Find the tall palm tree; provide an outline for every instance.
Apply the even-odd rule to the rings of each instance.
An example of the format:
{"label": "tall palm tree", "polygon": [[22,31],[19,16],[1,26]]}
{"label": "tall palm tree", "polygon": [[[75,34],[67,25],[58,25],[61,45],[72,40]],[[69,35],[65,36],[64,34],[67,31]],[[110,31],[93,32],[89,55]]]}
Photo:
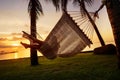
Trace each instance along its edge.
{"label": "tall palm tree", "polygon": [[118,0],[106,0],[105,6],[106,4],[107,11],[109,18],[112,28],[115,41],[118,53],[118,66],[120,70],[120,9],[119,11],[120,7],[120,1]]}
{"label": "tall palm tree", "polygon": [[[77,4],[76,3],[79,5],[80,5],[80,10],[82,15],[87,15],[88,18],[93,26],[98,37],[102,46],[105,46],[105,43],[101,35],[100,34],[98,29],[94,21],[91,17],[89,13],[86,8],[85,3],[88,3],[86,4],[91,5],[92,4],[94,0],[73,0],[73,3]],[[60,10],[59,9],[61,5],[61,9],[64,11],[67,11],[67,7],[68,1],[72,1],[70,0],[45,0],[48,1],[52,1],[54,6],[56,7],[56,10]]]}
{"label": "tall palm tree", "polygon": [[114,38],[116,45],[117,49],[118,61],[118,67],[120,70],[120,9],[119,11],[120,7],[120,0],[103,0],[103,4],[101,6],[96,12],[96,14],[97,14],[99,10],[103,8],[104,4],[106,7],[107,11],[111,25],[114,37]]}
{"label": "tall palm tree", "polygon": [[[38,38],[36,36],[36,20],[38,19],[38,15],[43,14],[42,6],[41,5],[39,1],[40,0],[29,0],[28,10],[30,17],[30,28],[31,36],[36,37],[34,38]],[[38,64],[37,50],[36,49],[32,49],[31,47],[30,52],[31,65],[38,65]],[[34,42],[30,42],[31,44]]]}

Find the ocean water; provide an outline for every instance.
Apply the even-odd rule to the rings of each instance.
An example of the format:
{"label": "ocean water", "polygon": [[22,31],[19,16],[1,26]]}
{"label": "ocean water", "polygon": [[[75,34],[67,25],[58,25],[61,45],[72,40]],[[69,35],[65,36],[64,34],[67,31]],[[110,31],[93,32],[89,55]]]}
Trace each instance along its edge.
{"label": "ocean water", "polygon": [[[21,58],[30,57],[30,50],[29,49],[21,48],[18,52],[8,53],[4,54],[0,54],[0,60],[4,60],[13,59],[17,59]],[[95,42],[97,43],[92,44],[90,47],[86,47],[83,51],[95,50],[94,49],[94,48],[102,46],[100,45],[102,44]],[[116,44],[113,42],[106,42],[106,44]],[[43,55],[39,52],[38,51],[38,56],[42,56]]]}

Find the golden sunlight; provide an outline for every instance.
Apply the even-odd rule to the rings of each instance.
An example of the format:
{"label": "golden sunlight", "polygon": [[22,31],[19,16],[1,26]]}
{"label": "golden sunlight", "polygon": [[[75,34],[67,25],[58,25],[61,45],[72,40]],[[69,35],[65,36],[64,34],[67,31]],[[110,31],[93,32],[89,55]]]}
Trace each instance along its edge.
{"label": "golden sunlight", "polygon": [[16,47],[21,45],[17,43],[13,43],[12,46]]}
{"label": "golden sunlight", "polygon": [[14,58],[17,59],[18,57],[18,53],[14,53]]}

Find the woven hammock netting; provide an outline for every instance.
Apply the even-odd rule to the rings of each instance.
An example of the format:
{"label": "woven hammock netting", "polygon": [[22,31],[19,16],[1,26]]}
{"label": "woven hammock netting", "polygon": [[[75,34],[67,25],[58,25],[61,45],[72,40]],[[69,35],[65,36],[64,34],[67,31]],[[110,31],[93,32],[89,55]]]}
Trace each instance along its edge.
{"label": "woven hammock netting", "polygon": [[[88,19],[86,18],[82,18],[80,22],[80,20],[79,17],[76,17],[80,15],[75,15],[73,14],[77,12],[70,12],[71,14],[71,16],[66,12],[64,12],[62,16],[55,26],[45,40],[43,45],[38,49],[45,57],[49,59],[53,59],[57,57],[57,56],[62,57],[67,57],[74,56],[76,54],[81,52],[86,46],[91,46],[89,45],[93,43],[92,42],[88,36],[92,33],[89,32],[93,30],[90,27],[90,23]],[[82,26],[80,29],[79,25],[79,23],[81,27],[82,24],[83,23],[84,23],[83,26],[88,26],[86,27],[82,28]],[[86,28],[86,29],[88,33],[85,32],[84,29],[85,28]],[[86,35],[87,33],[89,35]],[[75,22],[76,20],[77,22]],[[77,20],[78,18],[78,21]]]}

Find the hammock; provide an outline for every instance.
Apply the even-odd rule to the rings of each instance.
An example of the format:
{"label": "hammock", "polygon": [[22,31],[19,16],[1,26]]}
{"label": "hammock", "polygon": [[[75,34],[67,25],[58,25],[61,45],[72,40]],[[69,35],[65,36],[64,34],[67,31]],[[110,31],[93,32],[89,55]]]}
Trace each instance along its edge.
{"label": "hammock", "polygon": [[[82,51],[86,46],[90,46],[90,44],[92,44],[91,40],[89,39],[74,21],[67,12],[64,12],[61,18],[50,33],[45,40],[42,46],[37,49],[39,51],[47,58],[49,59],[53,59],[57,57],[57,56],[62,57],[68,57],[73,56],[78,53]],[[25,35],[29,37],[29,39],[31,39],[35,42],[39,41],[28,34],[24,32],[24,36]]]}

